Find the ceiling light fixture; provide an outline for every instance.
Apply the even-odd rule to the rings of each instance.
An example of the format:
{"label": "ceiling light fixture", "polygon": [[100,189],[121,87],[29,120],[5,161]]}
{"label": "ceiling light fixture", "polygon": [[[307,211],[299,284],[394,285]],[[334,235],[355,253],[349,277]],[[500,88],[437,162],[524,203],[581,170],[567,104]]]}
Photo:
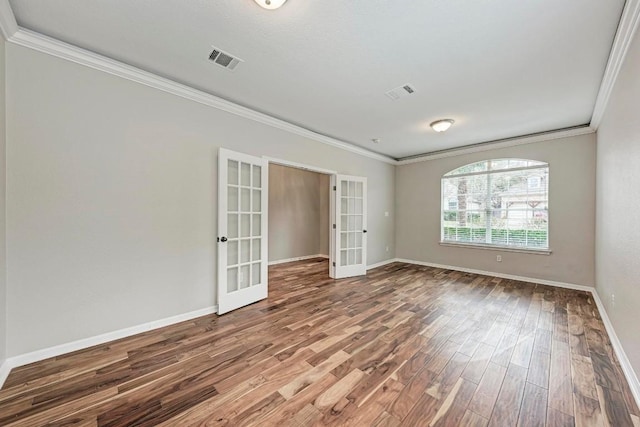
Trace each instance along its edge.
{"label": "ceiling light fixture", "polygon": [[440,132],[444,132],[448,130],[454,123],[454,120],[450,119],[441,119],[443,120],[438,120],[431,123],[430,125],[433,130],[440,133]]}
{"label": "ceiling light fixture", "polygon": [[380,143],[380,139],[378,138],[373,138],[371,141],[376,144]]}
{"label": "ceiling light fixture", "polygon": [[287,0],[255,0],[256,3],[262,7],[266,9],[272,10],[277,9],[283,5],[286,1]]}

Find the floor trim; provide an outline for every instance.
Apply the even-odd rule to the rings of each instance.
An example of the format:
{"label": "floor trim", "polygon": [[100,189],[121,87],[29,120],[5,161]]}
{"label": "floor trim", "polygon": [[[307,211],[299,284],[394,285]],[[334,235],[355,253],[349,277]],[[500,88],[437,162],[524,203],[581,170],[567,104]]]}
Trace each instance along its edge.
{"label": "floor trim", "polygon": [[640,407],[640,382],[628,358],[609,318],[603,303],[596,289],[592,287],[581,285],[535,278],[519,276],[487,271],[447,265],[398,258],[392,261],[458,271],[497,277],[552,286],[583,291],[591,293],[593,297],[610,339],[611,343],[636,402]]}
{"label": "floor trim", "polygon": [[615,353],[620,363],[621,367],[629,385],[634,398],[639,407],[640,405],[640,382],[628,358],[616,333],[612,323],[607,313],[604,305],[597,291],[594,289],[592,293],[610,340]]}
{"label": "floor trim", "polygon": [[10,372],[14,368],[72,352],[124,338],[145,332],[214,313],[217,313],[218,305],[154,321],[83,339],[47,348],[9,358],[4,362],[0,368],[0,388],[1,388]]}
{"label": "floor trim", "polygon": [[2,364],[0,364],[0,389],[6,380],[12,368],[10,365],[8,360],[4,360]]}
{"label": "floor trim", "polygon": [[410,264],[419,265],[452,270],[495,277],[546,285],[563,288],[592,292],[595,288],[588,286],[575,284],[549,280],[501,273],[475,269],[466,268],[457,266],[446,265],[399,258],[396,261]]}
{"label": "floor trim", "polygon": [[277,260],[273,261],[269,261],[268,264],[270,266],[275,265],[292,262],[299,261],[307,260],[309,259],[320,258],[329,259],[329,255],[320,254],[316,254],[314,255],[310,255],[290,258]]}
{"label": "floor trim", "polygon": [[393,258],[391,259],[389,259],[373,264],[367,266],[366,269],[369,270],[384,266],[391,263],[399,261],[397,259]]}

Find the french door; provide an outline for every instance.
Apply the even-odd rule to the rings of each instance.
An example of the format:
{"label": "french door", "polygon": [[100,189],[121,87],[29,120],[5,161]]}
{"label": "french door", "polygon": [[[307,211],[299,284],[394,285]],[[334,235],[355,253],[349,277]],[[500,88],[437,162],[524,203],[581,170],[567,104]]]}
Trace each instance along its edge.
{"label": "french door", "polygon": [[266,298],[268,293],[267,258],[268,164],[264,159],[220,148],[218,155],[219,162],[218,199],[218,313],[219,315]]}
{"label": "french door", "polygon": [[332,186],[334,193],[332,214],[334,227],[332,235],[332,262],[330,272],[332,278],[342,278],[362,275],[366,274],[367,242],[367,181],[365,177],[341,175],[332,175]]}

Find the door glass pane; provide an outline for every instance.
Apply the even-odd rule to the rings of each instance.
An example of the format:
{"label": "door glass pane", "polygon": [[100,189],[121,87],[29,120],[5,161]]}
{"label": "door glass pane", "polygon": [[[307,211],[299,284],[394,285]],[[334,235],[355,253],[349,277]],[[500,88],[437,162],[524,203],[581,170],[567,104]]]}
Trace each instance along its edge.
{"label": "door glass pane", "polygon": [[246,163],[241,163],[241,185],[244,186],[250,186],[251,184],[251,165]]}
{"label": "door glass pane", "polygon": [[354,217],[353,215],[354,222],[354,226],[353,230],[358,231],[362,231],[363,229],[363,220],[362,215],[355,215]]}
{"label": "door glass pane", "polygon": [[240,237],[250,237],[250,214],[241,214],[240,217]]}
{"label": "door glass pane", "polygon": [[355,217],[353,216],[349,216],[348,219],[348,230],[350,231],[354,231],[355,229]]}
{"label": "door glass pane", "polygon": [[356,249],[355,254],[356,254],[355,263],[358,264],[362,264],[362,250],[360,249]]}
{"label": "door glass pane", "polygon": [[340,253],[340,265],[344,266],[348,265],[348,261],[347,250],[341,250]]}
{"label": "door glass pane", "polygon": [[358,197],[363,197],[363,183],[361,182],[356,182],[355,191],[355,196]]}
{"label": "door glass pane", "polygon": [[363,212],[363,199],[356,199],[355,202],[355,209],[353,213],[358,214],[362,214]]}
{"label": "door glass pane", "polygon": [[353,249],[349,249],[348,254],[348,265],[352,265],[355,264],[355,250]]}
{"label": "door glass pane", "polygon": [[251,211],[250,200],[250,194],[251,190],[245,188],[241,188],[241,211],[244,212],[249,212]]}
{"label": "door glass pane", "polygon": [[348,247],[350,248],[354,248],[356,245],[356,234],[358,233],[349,233],[349,238]]}
{"label": "door glass pane", "polygon": [[342,181],[341,184],[341,192],[343,197],[348,196],[348,182],[346,181]]}
{"label": "door glass pane", "polygon": [[256,261],[261,260],[261,239],[253,239],[252,242],[252,261]]}
{"label": "door glass pane", "polygon": [[261,190],[253,190],[253,212],[260,212],[261,210]]}
{"label": "door glass pane", "polygon": [[261,280],[261,276],[260,271],[261,273],[260,263],[253,263],[251,266],[252,269],[251,274],[251,286],[260,284]]}
{"label": "door glass pane", "polygon": [[236,187],[229,186],[228,189],[228,198],[227,203],[228,207],[228,211],[232,212],[236,212],[238,209],[238,188]]}
{"label": "door glass pane", "polygon": [[239,237],[238,236],[238,215],[236,214],[231,213],[229,214],[228,215],[228,231],[228,238],[230,239]]}
{"label": "door glass pane", "polygon": [[240,267],[239,282],[239,288],[245,288],[249,287],[250,279],[250,266],[248,265],[244,265]]}
{"label": "door glass pane", "polygon": [[238,185],[238,175],[239,171],[238,166],[238,161],[228,160],[228,184],[233,185]]}
{"label": "door glass pane", "polygon": [[348,201],[348,213],[351,214],[356,213],[355,207],[356,201],[356,199],[350,198]]}
{"label": "door glass pane", "polygon": [[348,246],[348,233],[344,232],[341,232],[340,234],[341,238],[340,247],[343,248],[347,248]]}
{"label": "door glass pane", "polygon": [[230,266],[238,264],[238,242],[236,241],[230,241],[228,242],[227,251],[227,265]]}
{"label": "door glass pane", "polygon": [[341,231],[348,231],[348,216],[346,215],[341,215]]}
{"label": "door glass pane", "polygon": [[240,243],[240,261],[243,263],[249,262],[251,253],[250,250],[250,241],[251,240],[247,239],[245,240],[241,240]]}
{"label": "door glass pane", "polygon": [[346,214],[350,213],[349,212],[348,205],[349,199],[345,197],[342,197],[341,200],[341,213]]}
{"label": "door glass pane", "polygon": [[356,233],[356,243],[355,241],[356,247],[361,248],[362,246],[362,233]]}
{"label": "door glass pane", "polygon": [[352,197],[355,195],[355,185],[356,183],[352,181],[349,181],[349,196]]}
{"label": "door glass pane", "polygon": [[253,168],[253,187],[257,188],[261,188],[261,166],[258,166],[254,165]]}
{"label": "door glass pane", "polygon": [[238,270],[237,266],[232,268],[227,269],[227,291],[230,292],[237,291],[238,287]]}
{"label": "door glass pane", "polygon": [[261,236],[261,214],[254,214],[252,215],[253,221],[252,234],[254,237],[257,236]]}

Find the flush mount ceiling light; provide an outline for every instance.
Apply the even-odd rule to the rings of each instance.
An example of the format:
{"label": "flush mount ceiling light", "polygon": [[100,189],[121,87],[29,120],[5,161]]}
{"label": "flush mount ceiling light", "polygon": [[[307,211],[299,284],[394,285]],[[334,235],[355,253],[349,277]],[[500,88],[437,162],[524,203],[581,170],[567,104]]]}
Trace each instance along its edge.
{"label": "flush mount ceiling light", "polygon": [[433,130],[437,132],[444,132],[448,130],[454,123],[454,120],[450,119],[441,119],[443,120],[438,120],[431,123],[430,125]]}
{"label": "flush mount ceiling light", "polygon": [[285,0],[254,0],[257,4],[266,9],[272,10],[280,7],[287,1]]}
{"label": "flush mount ceiling light", "polygon": [[381,140],[378,138],[373,138],[371,141],[376,144],[379,144]]}

